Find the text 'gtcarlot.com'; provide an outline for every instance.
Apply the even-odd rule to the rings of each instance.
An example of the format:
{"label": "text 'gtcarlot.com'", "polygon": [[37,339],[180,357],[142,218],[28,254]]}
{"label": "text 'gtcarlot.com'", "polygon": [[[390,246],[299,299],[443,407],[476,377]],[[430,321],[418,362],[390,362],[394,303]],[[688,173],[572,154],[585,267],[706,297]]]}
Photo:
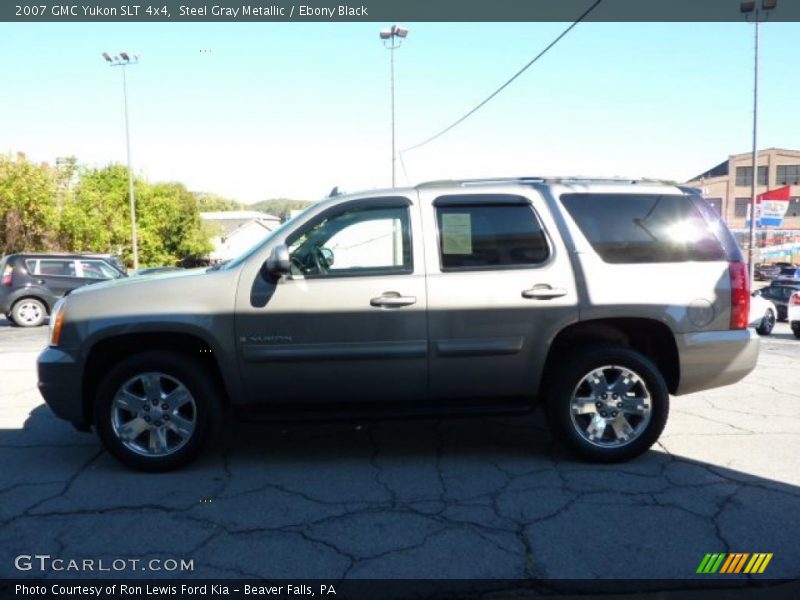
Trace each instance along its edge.
{"label": "text 'gtcarlot.com'", "polygon": [[65,571],[72,572],[112,572],[135,571],[194,571],[194,560],[158,559],[118,558],[111,560],[83,558],[77,559],[54,558],[49,555],[18,555],[14,561],[15,568],[20,571],[59,572]]}

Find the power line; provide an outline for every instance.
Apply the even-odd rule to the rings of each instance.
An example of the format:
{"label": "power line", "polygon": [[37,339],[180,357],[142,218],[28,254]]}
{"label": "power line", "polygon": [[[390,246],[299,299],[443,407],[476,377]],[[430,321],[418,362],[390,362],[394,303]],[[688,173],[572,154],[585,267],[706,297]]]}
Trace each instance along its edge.
{"label": "power line", "polygon": [[400,150],[399,153],[406,152],[413,150],[427,144],[443,135],[461,123],[485,105],[502,91],[542,57],[576,26],[588,16],[603,0],[596,0],[592,5],[535,57],[524,66],[490,95],[464,115],[453,123],[428,139],[413,146]]}

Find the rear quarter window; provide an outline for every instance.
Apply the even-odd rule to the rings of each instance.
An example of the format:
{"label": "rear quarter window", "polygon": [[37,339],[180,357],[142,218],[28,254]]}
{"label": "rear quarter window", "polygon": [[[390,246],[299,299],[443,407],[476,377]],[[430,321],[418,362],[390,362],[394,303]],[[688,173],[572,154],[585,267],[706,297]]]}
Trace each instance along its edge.
{"label": "rear quarter window", "polygon": [[655,263],[701,261],[727,261],[726,252],[712,230],[712,223],[703,216],[690,197],[682,195],[576,193],[561,195],[561,202],[599,256],[607,263]]}

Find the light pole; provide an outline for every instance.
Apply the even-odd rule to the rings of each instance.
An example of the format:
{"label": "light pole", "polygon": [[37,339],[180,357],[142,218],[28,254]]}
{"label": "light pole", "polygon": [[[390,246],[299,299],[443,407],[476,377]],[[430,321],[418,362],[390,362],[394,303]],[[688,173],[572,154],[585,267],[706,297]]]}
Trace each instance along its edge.
{"label": "light pole", "polygon": [[778,0],[749,0],[741,3],[740,8],[742,13],[747,14],[753,13],[753,18],[755,27],[754,46],[754,78],[753,101],[752,158],[752,179],[750,205],[750,216],[748,262],[749,283],[751,290],[754,284],[756,249],[756,217],[758,173],[757,128],[758,100],[759,43],[759,23],[760,15],[775,8]]}
{"label": "light pole", "polygon": [[102,55],[111,67],[118,66],[122,67],[126,143],[129,196],[133,263],[133,268],[137,270],[139,265],[138,256],[138,246],[136,216],[136,208],[131,159],[127,93],[126,72],[126,67],[133,65],[138,63],[140,55],[137,53],[132,55],[126,52],[120,52],[120,54],[112,57],[108,52],[103,52]]}
{"label": "light pole", "polygon": [[395,106],[394,63],[394,51],[402,45],[402,40],[408,36],[408,29],[394,24],[389,30],[380,30],[380,39],[384,41],[384,45],[390,52],[390,76],[391,98],[391,154],[392,176],[392,187],[395,187],[396,179],[396,161],[395,138]]}

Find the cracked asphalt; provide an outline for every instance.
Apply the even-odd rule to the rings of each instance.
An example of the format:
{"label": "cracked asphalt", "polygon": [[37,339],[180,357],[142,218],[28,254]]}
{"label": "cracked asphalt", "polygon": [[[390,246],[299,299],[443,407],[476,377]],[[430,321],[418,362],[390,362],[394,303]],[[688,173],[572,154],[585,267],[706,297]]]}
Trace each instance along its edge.
{"label": "cracked asphalt", "polygon": [[46,554],[67,559],[193,559],[194,571],[183,573],[124,571],[110,574],[119,577],[394,578],[692,578],[704,554],[712,552],[774,552],[766,577],[800,577],[800,409],[800,345],[783,322],[763,343],[758,368],[738,385],[673,399],[670,419],[660,444],[641,458],[623,465],[592,465],[576,462],[551,441],[540,417],[437,420],[354,424],[272,425],[236,424],[192,467],[170,474],[140,474],[125,469],[104,452],[94,434],[79,433],[52,415],[36,390],[35,359],[46,338],[46,329],[14,329],[0,317],[0,577],[80,577],[82,573],[16,571],[13,558],[21,554]]}

